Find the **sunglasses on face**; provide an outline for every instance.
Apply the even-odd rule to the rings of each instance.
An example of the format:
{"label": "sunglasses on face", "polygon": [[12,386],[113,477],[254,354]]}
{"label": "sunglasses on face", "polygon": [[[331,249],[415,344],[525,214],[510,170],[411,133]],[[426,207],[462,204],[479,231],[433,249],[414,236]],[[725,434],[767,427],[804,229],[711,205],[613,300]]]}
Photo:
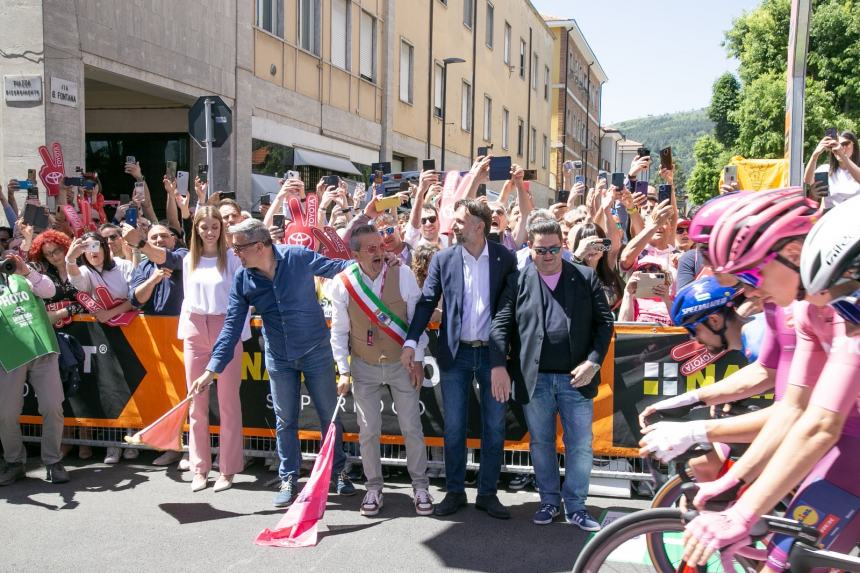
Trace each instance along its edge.
{"label": "sunglasses on face", "polygon": [[437,216],[433,215],[434,216],[422,217],[421,220],[422,225],[428,223],[432,224],[436,223],[437,219]]}
{"label": "sunglasses on face", "polygon": [[240,245],[233,244],[232,249],[235,254],[238,255],[246,249],[259,243],[259,241],[252,242]]}
{"label": "sunglasses on face", "polygon": [[395,231],[395,227],[391,226],[378,230],[379,235],[383,237],[393,235]]}
{"label": "sunglasses on face", "polygon": [[839,143],[840,146],[843,147],[847,147],[851,145],[854,143],[849,140],[847,140]]}
{"label": "sunglasses on face", "polygon": [[558,255],[562,248],[561,246],[554,246],[550,247],[533,247],[533,251],[539,256],[543,256],[549,254],[554,255]]}
{"label": "sunglasses on face", "polygon": [[687,227],[677,227],[676,230],[676,234],[688,234],[689,232],[689,228]]}

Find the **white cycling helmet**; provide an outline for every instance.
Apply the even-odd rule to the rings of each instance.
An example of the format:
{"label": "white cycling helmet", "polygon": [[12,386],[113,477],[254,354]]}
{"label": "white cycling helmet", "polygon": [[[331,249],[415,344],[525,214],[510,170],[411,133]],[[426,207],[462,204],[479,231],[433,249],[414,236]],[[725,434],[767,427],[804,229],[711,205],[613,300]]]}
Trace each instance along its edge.
{"label": "white cycling helmet", "polygon": [[813,227],[807,236],[803,245],[800,262],[800,276],[806,291],[814,294],[826,290],[844,278],[849,279],[860,270],[860,196],[855,196],[837,206],[823,216]]}

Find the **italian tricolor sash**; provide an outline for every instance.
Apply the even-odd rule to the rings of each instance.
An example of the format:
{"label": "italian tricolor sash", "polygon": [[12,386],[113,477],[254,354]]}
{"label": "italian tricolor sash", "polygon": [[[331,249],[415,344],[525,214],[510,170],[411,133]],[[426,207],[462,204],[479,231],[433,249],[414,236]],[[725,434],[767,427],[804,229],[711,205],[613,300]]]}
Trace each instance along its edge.
{"label": "italian tricolor sash", "polygon": [[354,263],[343,272],[340,276],[350,296],[369,319],[399,345],[403,345],[407,335],[408,325],[398,316],[385,306],[381,299],[374,294],[372,289],[363,281],[358,263]]}

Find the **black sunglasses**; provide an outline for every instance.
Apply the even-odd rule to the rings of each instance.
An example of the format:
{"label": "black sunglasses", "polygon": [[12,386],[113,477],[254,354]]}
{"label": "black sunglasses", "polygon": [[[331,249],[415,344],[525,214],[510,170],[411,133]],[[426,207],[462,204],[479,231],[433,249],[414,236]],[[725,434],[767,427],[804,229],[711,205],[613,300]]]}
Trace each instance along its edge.
{"label": "black sunglasses", "polygon": [[428,223],[435,223],[437,220],[437,216],[433,215],[434,216],[422,217],[421,220],[422,225]]}

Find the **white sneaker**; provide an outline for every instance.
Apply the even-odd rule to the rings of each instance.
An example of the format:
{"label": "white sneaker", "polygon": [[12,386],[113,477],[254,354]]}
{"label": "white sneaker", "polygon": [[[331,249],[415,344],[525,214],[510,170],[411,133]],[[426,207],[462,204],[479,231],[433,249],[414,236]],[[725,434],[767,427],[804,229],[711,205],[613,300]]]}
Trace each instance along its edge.
{"label": "white sneaker", "polygon": [[434,512],[433,499],[427,489],[414,489],[414,502],[417,515],[423,516],[432,515]]}
{"label": "white sneaker", "polygon": [[106,454],[104,459],[104,463],[113,465],[118,463],[120,459],[122,453],[119,447],[107,447]]}
{"label": "white sneaker", "polygon": [[156,466],[168,466],[178,461],[183,455],[179,452],[168,450],[163,453],[155,459],[152,463]]}
{"label": "white sneaker", "polygon": [[374,516],[378,514],[383,505],[383,499],[381,491],[373,490],[368,490],[361,504],[360,513],[363,516]]}
{"label": "white sneaker", "polygon": [[139,451],[134,448],[126,448],[123,452],[123,458],[127,460],[133,460],[139,458]]}
{"label": "white sneaker", "polygon": [[188,454],[184,454],[178,464],[178,469],[181,471],[189,471],[191,468],[189,456]]}

